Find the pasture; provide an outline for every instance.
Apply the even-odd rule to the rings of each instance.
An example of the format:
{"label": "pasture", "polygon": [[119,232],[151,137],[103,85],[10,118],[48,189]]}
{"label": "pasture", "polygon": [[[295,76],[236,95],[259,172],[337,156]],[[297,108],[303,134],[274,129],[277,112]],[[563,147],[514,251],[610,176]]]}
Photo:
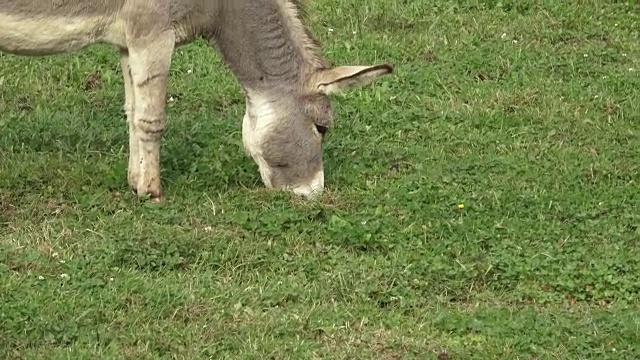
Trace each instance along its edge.
{"label": "pasture", "polygon": [[335,64],[393,63],[396,73],[368,87],[333,97],[335,127],[324,142],[325,194],[310,202],[286,193],[265,190],[254,162],[243,153],[241,133],[244,97],[235,79],[203,40],[176,50],[172,66],[162,164],[165,203],[156,205],[132,195],[127,184],[127,128],[122,107],[124,93],[116,49],[99,45],[77,53],[37,59],[0,54],[0,358],[5,359],[452,359],[635,359],[640,351],[640,9],[634,1],[521,1],[313,0],[306,23],[322,42],[324,55]]}

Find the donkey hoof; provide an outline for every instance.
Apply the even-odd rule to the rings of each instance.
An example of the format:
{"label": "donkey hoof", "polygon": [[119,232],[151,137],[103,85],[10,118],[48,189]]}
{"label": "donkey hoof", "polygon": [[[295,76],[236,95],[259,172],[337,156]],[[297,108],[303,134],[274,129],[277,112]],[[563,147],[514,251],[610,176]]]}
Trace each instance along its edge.
{"label": "donkey hoof", "polygon": [[138,182],[139,176],[136,174],[129,174],[128,179],[128,183],[132,191],[137,194],[138,192]]}
{"label": "donkey hoof", "polygon": [[162,201],[162,190],[159,188],[153,188],[147,187],[146,189],[142,190],[138,189],[137,194],[142,197],[146,197],[151,201],[155,203],[158,203]]}
{"label": "donkey hoof", "polygon": [[140,198],[145,201],[148,201],[155,204],[160,204],[164,202],[164,199],[162,195],[154,195],[147,192],[148,193],[141,193],[135,190],[134,189],[134,193]]}
{"label": "donkey hoof", "polygon": [[149,200],[154,203],[159,203],[163,202],[163,195],[161,189],[153,189],[146,187],[141,188],[137,186],[131,186],[130,188],[134,194],[141,198],[145,198]]}
{"label": "donkey hoof", "polygon": [[150,200],[151,202],[156,204],[160,204],[164,202],[164,198],[160,196],[161,197],[151,197]]}

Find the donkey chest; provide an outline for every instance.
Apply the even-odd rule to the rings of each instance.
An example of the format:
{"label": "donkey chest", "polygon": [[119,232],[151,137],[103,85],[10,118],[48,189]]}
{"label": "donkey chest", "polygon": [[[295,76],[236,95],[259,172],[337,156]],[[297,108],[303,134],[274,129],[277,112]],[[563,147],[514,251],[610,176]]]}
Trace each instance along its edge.
{"label": "donkey chest", "polygon": [[94,43],[102,41],[118,44],[124,44],[124,34],[119,28],[117,22],[107,18],[97,16],[79,17],[64,17],[56,16],[31,19],[14,15],[5,14],[0,11],[0,51],[25,55],[44,55],[71,51],[83,48]]}

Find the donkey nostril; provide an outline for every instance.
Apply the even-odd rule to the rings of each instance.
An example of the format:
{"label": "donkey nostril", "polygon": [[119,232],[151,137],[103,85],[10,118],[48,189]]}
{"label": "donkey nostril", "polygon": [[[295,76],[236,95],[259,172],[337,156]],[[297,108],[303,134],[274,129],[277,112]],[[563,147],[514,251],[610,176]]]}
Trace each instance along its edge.
{"label": "donkey nostril", "polygon": [[319,188],[313,189],[309,187],[300,187],[298,188],[294,188],[293,190],[294,194],[295,194],[304,198],[308,200],[310,200],[323,193],[323,189]]}
{"label": "donkey nostril", "polygon": [[311,199],[323,193],[324,187],[324,171],[320,171],[311,179],[310,183],[306,184],[293,188],[293,192],[300,196],[301,196],[307,199]]}

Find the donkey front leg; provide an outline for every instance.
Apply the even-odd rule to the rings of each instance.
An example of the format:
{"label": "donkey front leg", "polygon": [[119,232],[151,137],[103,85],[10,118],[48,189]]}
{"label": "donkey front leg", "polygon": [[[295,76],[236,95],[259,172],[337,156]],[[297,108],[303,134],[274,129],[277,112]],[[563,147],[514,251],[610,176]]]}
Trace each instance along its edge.
{"label": "donkey front leg", "polygon": [[135,39],[128,45],[128,62],[133,93],[133,121],[130,127],[130,158],[129,179],[130,183],[138,195],[144,196],[148,195],[154,200],[159,201],[162,196],[162,190],[160,174],[160,145],[165,128],[166,87],[172,54],[175,44],[175,35],[171,30],[141,39]]}
{"label": "donkey front leg", "polygon": [[140,162],[139,141],[135,128],[134,123],[135,101],[131,71],[129,64],[129,54],[127,50],[122,49],[120,52],[120,58],[123,75],[125,95],[125,99],[124,108],[126,115],[128,125],[129,145],[128,178],[129,186],[135,191],[137,191],[138,182],[140,170]]}

